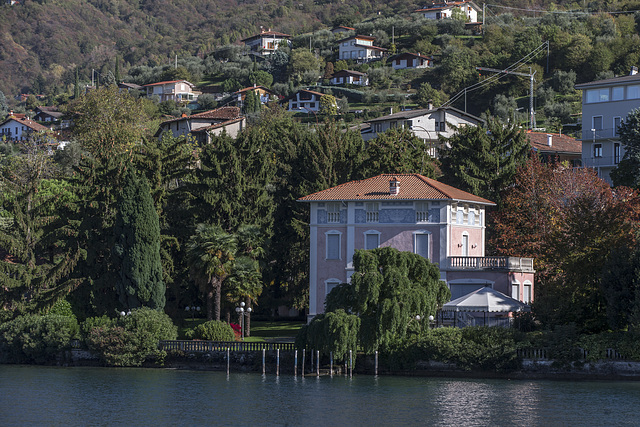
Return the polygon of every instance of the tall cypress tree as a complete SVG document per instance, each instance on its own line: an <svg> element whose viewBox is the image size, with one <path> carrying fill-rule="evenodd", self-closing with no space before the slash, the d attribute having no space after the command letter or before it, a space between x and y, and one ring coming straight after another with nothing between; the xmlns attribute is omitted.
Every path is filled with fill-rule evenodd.
<svg viewBox="0 0 640 427"><path fill-rule="evenodd" d="M114 228L116 239L114 251L119 263L119 272L116 287L120 301L126 308L145 306L156 309L163 309L165 304L165 286L163 282L162 264L160 254L160 229L158 216L150 192L149 186L145 177L139 177L129 168L125 174L123 189L118 201L118 210Z"/></svg>

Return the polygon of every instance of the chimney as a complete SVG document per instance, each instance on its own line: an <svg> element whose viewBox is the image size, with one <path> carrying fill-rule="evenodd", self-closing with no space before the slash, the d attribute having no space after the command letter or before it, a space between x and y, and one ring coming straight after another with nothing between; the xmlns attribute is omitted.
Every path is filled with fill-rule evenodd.
<svg viewBox="0 0 640 427"><path fill-rule="evenodd" d="M399 193L400 187L400 181L395 177L394 177L389 181L390 187L390 194L392 195L396 195Z"/></svg>
<svg viewBox="0 0 640 427"><path fill-rule="evenodd" d="M390 114L393 114L393 107L390 107Z"/></svg>
<svg viewBox="0 0 640 427"><path fill-rule="evenodd" d="M632 66L631 68L630 75L636 75L638 72L638 68L636 66Z"/></svg>
<svg viewBox="0 0 640 427"><path fill-rule="evenodd" d="M547 144L550 148L552 145L552 136L551 134L547 134Z"/></svg>
<svg viewBox="0 0 640 427"><path fill-rule="evenodd" d="M183 112L181 116L183 118L187 117L187 114Z"/></svg>

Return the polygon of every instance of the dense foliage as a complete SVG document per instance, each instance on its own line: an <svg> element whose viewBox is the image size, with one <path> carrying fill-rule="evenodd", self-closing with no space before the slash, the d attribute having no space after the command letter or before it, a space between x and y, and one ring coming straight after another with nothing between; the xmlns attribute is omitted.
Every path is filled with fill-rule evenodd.
<svg viewBox="0 0 640 427"><path fill-rule="evenodd" d="M235 334L230 324L222 321L215 320L211 320L197 326L193 332L194 338L215 341L225 341L227 342L235 340Z"/></svg>

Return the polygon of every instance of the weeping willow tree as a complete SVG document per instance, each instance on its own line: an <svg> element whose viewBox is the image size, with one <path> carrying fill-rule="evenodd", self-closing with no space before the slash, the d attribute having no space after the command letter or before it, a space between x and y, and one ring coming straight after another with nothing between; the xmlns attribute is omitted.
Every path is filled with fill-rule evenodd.
<svg viewBox="0 0 640 427"><path fill-rule="evenodd" d="M317 317L307 326L303 328L297 342L301 346L305 345L325 352L332 351L337 355L346 348L356 350L353 335L357 334L359 346L367 352L386 348L393 343L405 338L412 322L419 316L422 320L436 314L437 309L450 299L450 292L445 283L441 281L438 267L419 255L408 252L401 252L389 246L372 250L356 250L353 258L355 271L351 278L351 284L343 284L333 289L327 297L326 313Z"/></svg>

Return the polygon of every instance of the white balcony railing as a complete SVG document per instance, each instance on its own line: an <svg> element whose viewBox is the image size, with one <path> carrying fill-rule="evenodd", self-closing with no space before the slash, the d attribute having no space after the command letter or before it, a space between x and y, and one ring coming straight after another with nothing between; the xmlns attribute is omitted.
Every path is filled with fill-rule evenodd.
<svg viewBox="0 0 640 427"><path fill-rule="evenodd" d="M416 214L416 222L427 222L428 220L428 212L424 211L417 211Z"/></svg>
<svg viewBox="0 0 640 427"><path fill-rule="evenodd" d="M330 223L340 223L340 212L328 212L327 215L327 222Z"/></svg>
<svg viewBox="0 0 640 427"><path fill-rule="evenodd" d="M509 257L456 257L448 257L449 269L462 270L516 270L533 272L534 271L532 258Z"/></svg>
<svg viewBox="0 0 640 427"><path fill-rule="evenodd" d="M379 212L377 211L369 211L371 212L366 212L366 222L369 223L377 223L379 220Z"/></svg>

